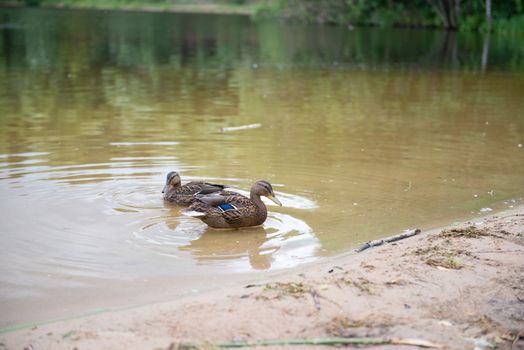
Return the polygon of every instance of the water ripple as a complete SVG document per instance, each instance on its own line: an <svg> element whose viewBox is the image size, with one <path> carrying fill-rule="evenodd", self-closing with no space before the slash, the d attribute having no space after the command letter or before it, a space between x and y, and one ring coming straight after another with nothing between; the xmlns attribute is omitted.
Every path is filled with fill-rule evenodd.
<svg viewBox="0 0 524 350"><path fill-rule="evenodd" d="M311 229L305 222L290 215L279 213L269 212L267 221L262 226L240 229L216 229L210 228L197 219L185 217L181 215L178 208L173 208L165 216L156 216L148 218L138 230L134 232L134 240L129 243L160 255L172 257L178 259L187 257L187 253L200 264L218 264L227 266L228 270L243 271L251 269L261 269L289 267L313 258L319 244Z"/></svg>
<svg viewBox="0 0 524 350"><path fill-rule="evenodd" d="M160 262L164 259L175 260L194 274L196 264L229 272L288 267L314 258L319 243L308 224L294 216L270 211L264 226L239 230L215 230L196 219L181 215L179 207L164 203L161 192L167 171L174 169L184 173L184 181L211 181L238 185L248 183L246 179L234 177L207 177L191 175L192 170L198 168L180 164L175 156L122 154L111 156L106 161L72 164L55 164L52 160L53 153L34 152L1 155L0 184L6 191L3 209L6 216L3 225L7 232L14 232L6 240L6 249L13 253L4 256L7 266L19 266L3 272L6 281L23 289L30 286L24 281L30 273L30 280L43 286L82 286L81 278L108 278L125 279L132 275L150 276L151 269L173 273L169 263ZM286 208L311 209L316 207L316 202L306 197L280 191L276 193ZM119 143L115 146L135 146L143 143ZM39 265L38 272L32 271L34 264ZM178 267L174 274L185 273ZM247 191L235 190L247 196ZM17 218L26 218L21 224ZM32 215L36 212L46 215Z"/></svg>

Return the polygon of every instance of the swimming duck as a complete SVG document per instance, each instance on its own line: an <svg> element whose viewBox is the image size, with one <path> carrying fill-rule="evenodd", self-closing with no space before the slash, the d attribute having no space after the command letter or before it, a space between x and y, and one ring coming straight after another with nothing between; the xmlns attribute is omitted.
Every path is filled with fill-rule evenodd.
<svg viewBox="0 0 524 350"><path fill-rule="evenodd" d="M198 200L192 203L188 209L183 214L190 216L197 217L209 226L216 228L234 228L247 227L261 225L267 219L267 208L259 196L265 196L280 206L282 205L279 200L275 197L271 184L266 181L262 180L256 182L251 189L249 198L240 194L234 192L224 191L213 193L206 195L197 195Z"/></svg>
<svg viewBox="0 0 524 350"><path fill-rule="evenodd" d="M180 176L176 171L172 171L167 174L166 183L162 191L165 200L181 205L189 205L196 200L195 195L198 193L202 195L209 194L215 192L222 191L225 187L222 185L203 182L190 182L182 186Z"/></svg>

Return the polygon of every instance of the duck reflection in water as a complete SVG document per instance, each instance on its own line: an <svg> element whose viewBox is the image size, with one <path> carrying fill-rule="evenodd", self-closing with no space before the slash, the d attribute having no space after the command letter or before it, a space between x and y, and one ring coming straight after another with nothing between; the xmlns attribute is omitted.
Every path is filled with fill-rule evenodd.
<svg viewBox="0 0 524 350"><path fill-rule="evenodd" d="M235 232L221 232L217 230L207 230L197 239L190 241L188 245L178 248L182 251L189 251L197 261L206 262L233 259L238 259L247 255L250 264L253 269L260 270L265 270L270 268L273 260L272 254L277 251L280 247L272 247L264 248L263 246L267 239L267 231L262 227L254 227Z"/></svg>
<svg viewBox="0 0 524 350"><path fill-rule="evenodd" d="M271 268L273 260L272 255L281 248L277 246L265 247L264 246L268 239L268 232L263 226L245 228L237 230L222 230L204 227L202 233L196 238L179 247L181 251L190 252L197 262L206 263L230 260L240 260L247 255L251 268L258 270L265 270ZM180 222L178 221L167 220L166 223L171 230L176 230Z"/></svg>

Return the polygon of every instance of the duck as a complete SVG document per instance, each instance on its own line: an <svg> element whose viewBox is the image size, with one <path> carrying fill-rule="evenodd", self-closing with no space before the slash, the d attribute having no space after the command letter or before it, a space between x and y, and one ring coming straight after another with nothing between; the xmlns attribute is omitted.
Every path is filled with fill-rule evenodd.
<svg viewBox="0 0 524 350"><path fill-rule="evenodd" d="M260 197L265 196L281 207L283 205L276 197L270 183L264 180L256 181L251 189L249 198L241 194L230 191L219 191L209 194L200 194L196 195L197 200L192 203L187 210L183 212L184 215L198 218L209 226L215 228L238 228L262 225L265 221L267 217L267 209Z"/></svg>
<svg viewBox="0 0 524 350"><path fill-rule="evenodd" d="M187 206L193 203L196 199L195 194L205 195L224 190L225 186L206 182L190 182L184 185L181 185L181 179L179 174L175 171L170 171L166 177L166 183L162 191L164 195L164 200L178 204L178 205Z"/></svg>

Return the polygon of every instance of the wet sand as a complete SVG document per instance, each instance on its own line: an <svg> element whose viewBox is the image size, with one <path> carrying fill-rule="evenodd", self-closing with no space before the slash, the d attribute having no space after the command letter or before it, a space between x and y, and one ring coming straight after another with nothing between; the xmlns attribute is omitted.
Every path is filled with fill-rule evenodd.
<svg viewBox="0 0 524 350"><path fill-rule="evenodd" d="M21 329L0 334L0 349L167 349L183 342L200 344L235 341L254 341L301 338L350 337L410 338L427 341L447 349L487 349L491 345L503 349L524 349L524 206L471 221L422 233L414 237L368 249L360 253L353 252L284 272L276 273L265 279L174 301ZM372 349L413 349L413 345L374 345ZM310 346L298 346L293 348L314 348Z"/></svg>

